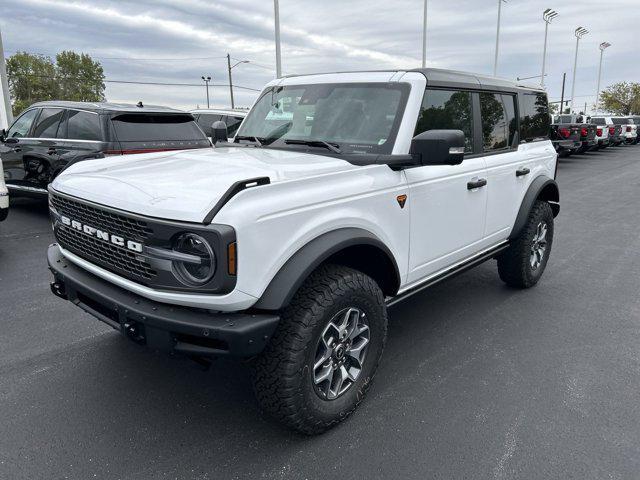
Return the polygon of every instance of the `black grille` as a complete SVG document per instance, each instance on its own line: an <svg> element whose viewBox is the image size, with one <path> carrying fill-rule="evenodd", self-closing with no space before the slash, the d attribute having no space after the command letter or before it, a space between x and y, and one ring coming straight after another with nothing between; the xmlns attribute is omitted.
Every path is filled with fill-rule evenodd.
<svg viewBox="0 0 640 480"><path fill-rule="evenodd" d="M158 274L144 259L132 251L89 235L58 222L55 234L58 241L62 247L83 258L116 273L123 273L135 280L151 280ZM77 201L51 194L50 202L59 214L97 229L135 241L143 243L153 235L153 231L146 222L117 213L108 211Z"/></svg>

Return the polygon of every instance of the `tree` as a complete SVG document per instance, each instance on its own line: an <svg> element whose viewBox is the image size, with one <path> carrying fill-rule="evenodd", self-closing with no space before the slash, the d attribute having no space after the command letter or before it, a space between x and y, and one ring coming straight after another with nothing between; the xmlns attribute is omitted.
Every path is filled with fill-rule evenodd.
<svg viewBox="0 0 640 480"><path fill-rule="evenodd" d="M99 62L93 61L89 55L85 54L78 54L72 51L64 51L56 55L56 73L60 90L60 99L66 100L91 102L92 101L104 101L105 78L102 66Z"/></svg>
<svg viewBox="0 0 640 480"><path fill-rule="evenodd" d="M620 82L607 87L600 95L599 109L618 115L636 115L640 114L640 83L624 82Z"/></svg>
<svg viewBox="0 0 640 480"><path fill-rule="evenodd" d="M6 63L10 94L13 100L12 108L15 116L34 102L55 99L58 95L58 90L55 78L55 66L50 57L39 55L34 55L24 52L18 52L9 58Z"/></svg>
<svg viewBox="0 0 640 480"><path fill-rule="evenodd" d="M34 102L49 100L94 101L104 101L105 78L103 69L99 62L93 61L89 55L76 53L71 51L63 51L57 55L55 64L50 57L22 52L16 53L7 60L7 71L10 92L13 102L13 111L15 116Z"/></svg>

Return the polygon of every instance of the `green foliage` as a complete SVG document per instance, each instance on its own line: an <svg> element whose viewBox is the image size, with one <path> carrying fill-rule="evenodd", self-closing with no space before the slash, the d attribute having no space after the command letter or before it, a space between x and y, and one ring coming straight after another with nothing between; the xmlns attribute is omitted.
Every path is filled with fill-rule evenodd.
<svg viewBox="0 0 640 480"><path fill-rule="evenodd" d="M105 78L102 66L97 61L93 61L89 55L76 53L71 51L64 51L56 55L55 63L50 57L24 52L18 52L7 59L7 72L14 116L18 114L33 103L48 100L93 101L104 101Z"/></svg>
<svg viewBox="0 0 640 480"><path fill-rule="evenodd" d="M600 95L599 109L611 113L618 115L640 115L640 83L626 82L620 82L607 87Z"/></svg>

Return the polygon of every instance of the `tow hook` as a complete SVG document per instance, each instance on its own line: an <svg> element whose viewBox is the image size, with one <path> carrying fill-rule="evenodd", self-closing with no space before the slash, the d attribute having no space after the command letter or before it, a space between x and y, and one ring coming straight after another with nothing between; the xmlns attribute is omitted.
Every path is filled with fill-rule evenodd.
<svg viewBox="0 0 640 480"><path fill-rule="evenodd" d="M58 282L54 282L50 283L50 288L53 294L65 300L68 300L64 283Z"/></svg>

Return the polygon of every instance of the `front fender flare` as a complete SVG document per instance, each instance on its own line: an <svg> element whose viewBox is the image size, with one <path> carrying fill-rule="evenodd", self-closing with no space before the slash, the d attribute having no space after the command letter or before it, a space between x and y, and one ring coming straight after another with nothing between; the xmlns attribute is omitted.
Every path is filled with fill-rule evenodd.
<svg viewBox="0 0 640 480"><path fill-rule="evenodd" d="M376 247L385 253L395 270L395 281L399 287L400 281L400 274L398 266L393 255L387 246L371 232L363 229L350 227L338 229L321 235L312 240L290 257L274 277L254 307L265 310L278 310L288 305L296 292L302 284L314 270L333 255L346 248L361 245Z"/></svg>

